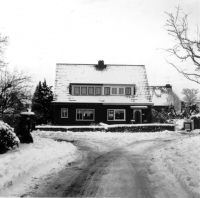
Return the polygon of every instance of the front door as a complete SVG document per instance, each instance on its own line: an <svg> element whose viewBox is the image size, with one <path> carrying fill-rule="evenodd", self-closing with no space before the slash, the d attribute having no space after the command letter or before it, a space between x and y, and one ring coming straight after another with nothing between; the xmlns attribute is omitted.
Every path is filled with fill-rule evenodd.
<svg viewBox="0 0 200 198"><path fill-rule="evenodd" d="M134 110L133 112L133 116L136 124L142 123L142 114L141 110Z"/></svg>

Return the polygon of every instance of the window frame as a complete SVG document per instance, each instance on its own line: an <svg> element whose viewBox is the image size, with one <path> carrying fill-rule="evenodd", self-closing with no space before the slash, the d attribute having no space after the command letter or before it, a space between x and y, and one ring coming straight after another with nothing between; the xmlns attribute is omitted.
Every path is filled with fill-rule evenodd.
<svg viewBox="0 0 200 198"><path fill-rule="evenodd" d="M74 95L81 95L81 87L79 86L74 86ZM75 92L75 88L79 88L79 94L76 94Z"/></svg>
<svg viewBox="0 0 200 198"><path fill-rule="evenodd" d="M61 108L61 118L68 118L68 108ZM67 116L65 117L63 117L63 112L62 114L63 110L67 110Z"/></svg>
<svg viewBox="0 0 200 198"><path fill-rule="evenodd" d="M132 87L125 87L125 95L130 95L128 96L132 95ZM128 89L130 89L130 94L127 94L126 91Z"/></svg>
<svg viewBox="0 0 200 198"><path fill-rule="evenodd" d="M95 88L93 87L88 87L88 95L94 95L95 93ZM92 88L93 88L93 94L89 94L89 89Z"/></svg>
<svg viewBox="0 0 200 198"><path fill-rule="evenodd" d="M111 94L114 95L118 95L118 87L111 87ZM113 93L113 89L117 90L116 91L116 93Z"/></svg>
<svg viewBox="0 0 200 198"><path fill-rule="evenodd" d="M107 109L107 121L126 121L126 109ZM115 112L117 111L123 111L124 113L124 119L123 120L121 119L115 119ZM108 117L108 112L110 111L114 111L114 113L113 120L109 120Z"/></svg>
<svg viewBox="0 0 200 198"><path fill-rule="evenodd" d="M107 95L105 96L110 95L111 95L110 88L111 87L104 87L104 95ZM109 94L105 94L105 89L108 89L109 90Z"/></svg>
<svg viewBox="0 0 200 198"><path fill-rule="evenodd" d="M84 95L82 96L88 95L88 87L84 86L82 88L81 86L81 90L80 94L81 96ZM82 94L82 90L84 87L86 90L86 94Z"/></svg>
<svg viewBox="0 0 200 198"><path fill-rule="evenodd" d="M118 95L124 95L125 95L125 87L119 87L118 90ZM120 93L120 89L124 90L123 91L123 93L122 94Z"/></svg>
<svg viewBox="0 0 200 198"><path fill-rule="evenodd" d="M95 121L95 109L80 109L76 109L76 121ZM89 111L87 110L92 110L93 112L93 119L91 120L84 120L83 117L83 112L84 110ZM80 110L81 110L82 115L82 119L78 119L77 116L77 112Z"/></svg>
<svg viewBox="0 0 200 198"><path fill-rule="evenodd" d="M95 87L95 95L102 95L102 87ZM100 88L100 94L96 94L96 89L99 88Z"/></svg>

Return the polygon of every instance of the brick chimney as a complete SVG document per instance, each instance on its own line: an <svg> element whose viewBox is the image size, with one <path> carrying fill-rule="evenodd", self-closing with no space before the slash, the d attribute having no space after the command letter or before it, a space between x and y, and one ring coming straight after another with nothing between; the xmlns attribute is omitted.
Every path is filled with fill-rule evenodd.
<svg viewBox="0 0 200 198"><path fill-rule="evenodd" d="M106 65L104 65L104 61L103 60L99 60L97 65L95 65L96 70L101 71L105 70L106 69Z"/></svg>

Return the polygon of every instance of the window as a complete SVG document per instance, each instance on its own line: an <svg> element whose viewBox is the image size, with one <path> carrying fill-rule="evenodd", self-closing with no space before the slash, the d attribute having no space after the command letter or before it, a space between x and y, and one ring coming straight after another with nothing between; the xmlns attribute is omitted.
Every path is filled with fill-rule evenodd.
<svg viewBox="0 0 200 198"><path fill-rule="evenodd" d="M110 121L125 121L125 110L123 109L115 109L111 110L108 110L108 115L107 120Z"/></svg>
<svg viewBox="0 0 200 198"><path fill-rule="evenodd" d="M94 95L94 87L88 87L88 95Z"/></svg>
<svg viewBox="0 0 200 198"><path fill-rule="evenodd" d="M117 88L112 88L112 94L117 94Z"/></svg>
<svg viewBox="0 0 200 198"><path fill-rule="evenodd" d="M87 95L87 87L81 87L81 95Z"/></svg>
<svg viewBox="0 0 200 198"><path fill-rule="evenodd" d="M77 109L76 112L76 120L83 121L94 121L94 110L92 109Z"/></svg>
<svg viewBox="0 0 200 198"><path fill-rule="evenodd" d="M119 93L120 95L124 95L124 88L119 88Z"/></svg>
<svg viewBox="0 0 200 198"><path fill-rule="evenodd" d="M95 87L95 95L101 95L101 87Z"/></svg>
<svg viewBox="0 0 200 198"><path fill-rule="evenodd" d="M68 118L68 109L66 108L62 108L61 111L61 118Z"/></svg>
<svg viewBox="0 0 200 198"><path fill-rule="evenodd" d="M74 87L74 95L80 95L80 87Z"/></svg>
<svg viewBox="0 0 200 198"><path fill-rule="evenodd" d="M127 95L131 95L131 87L126 87L125 90L125 94Z"/></svg>
<svg viewBox="0 0 200 198"><path fill-rule="evenodd" d="M104 95L110 95L110 87L105 87L104 90Z"/></svg>
<svg viewBox="0 0 200 198"><path fill-rule="evenodd" d="M114 110L108 110L108 120L114 120Z"/></svg>

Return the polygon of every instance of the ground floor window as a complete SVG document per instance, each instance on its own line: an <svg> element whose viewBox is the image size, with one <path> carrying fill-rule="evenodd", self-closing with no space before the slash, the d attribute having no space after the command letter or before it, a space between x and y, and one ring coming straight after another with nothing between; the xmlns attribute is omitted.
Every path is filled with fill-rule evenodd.
<svg viewBox="0 0 200 198"><path fill-rule="evenodd" d="M94 109L77 109L76 112L76 120L83 121L94 121L94 117L95 113Z"/></svg>
<svg viewBox="0 0 200 198"><path fill-rule="evenodd" d="M62 108L61 111L61 118L68 118L68 109L66 108Z"/></svg>
<svg viewBox="0 0 200 198"><path fill-rule="evenodd" d="M110 109L108 110L107 119L109 121L125 121L125 110L123 109Z"/></svg>

